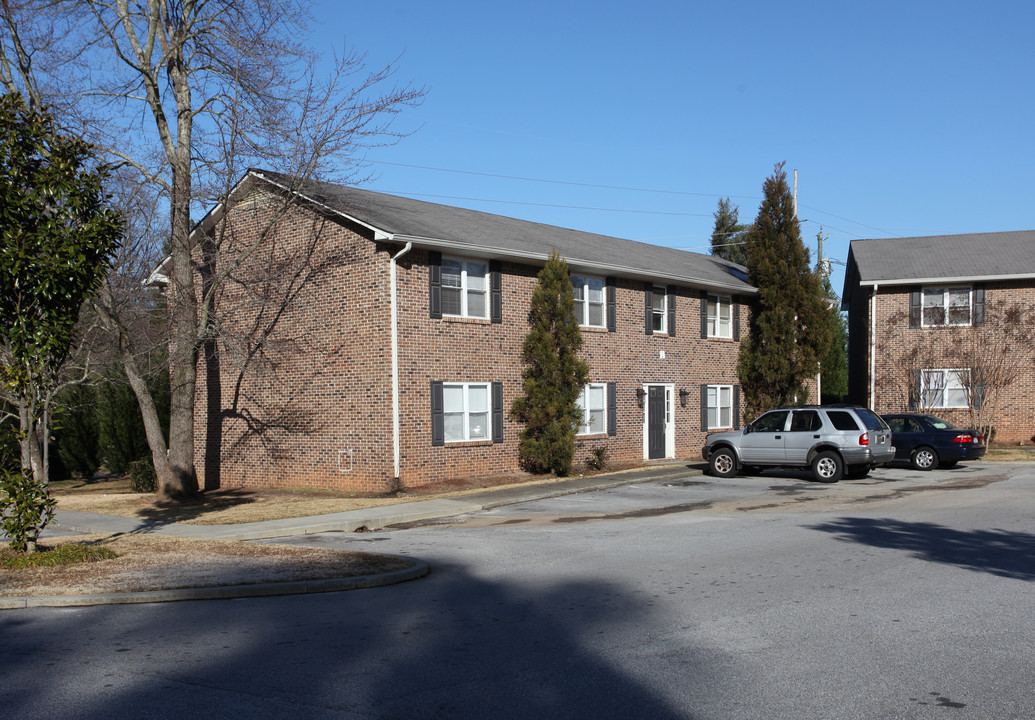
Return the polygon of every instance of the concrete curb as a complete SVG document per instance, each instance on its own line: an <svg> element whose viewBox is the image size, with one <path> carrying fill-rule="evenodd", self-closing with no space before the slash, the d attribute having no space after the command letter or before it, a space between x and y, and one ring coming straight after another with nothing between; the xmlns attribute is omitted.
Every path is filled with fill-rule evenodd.
<svg viewBox="0 0 1035 720"><path fill-rule="evenodd" d="M0 597L0 610L40 607L65 607L122 604L130 604L275 596L335 592L392 585L424 577L430 572L430 566L423 560L400 556L389 556L402 558L414 563L412 567L382 574L303 581L189 588L136 592L75 595Z"/></svg>

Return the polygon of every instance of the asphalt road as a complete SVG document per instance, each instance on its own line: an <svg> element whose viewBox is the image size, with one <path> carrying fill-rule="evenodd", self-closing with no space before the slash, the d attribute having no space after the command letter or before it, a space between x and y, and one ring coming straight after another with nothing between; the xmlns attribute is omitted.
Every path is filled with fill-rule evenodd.
<svg viewBox="0 0 1035 720"><path fill-rule="evenodd" d="M667 718L1034 718L1035 611L1035 464L975 464L950 471L877 470L869 479L822 486L802 474L774 472L726 481L692 477L500 508L445 524L360 534L333 533L289 539L294 543L415 555L431 563L433 573L424 579L389 587L323 595L68 609L41 608L0 612L0 716L14 718Z"/></svg>

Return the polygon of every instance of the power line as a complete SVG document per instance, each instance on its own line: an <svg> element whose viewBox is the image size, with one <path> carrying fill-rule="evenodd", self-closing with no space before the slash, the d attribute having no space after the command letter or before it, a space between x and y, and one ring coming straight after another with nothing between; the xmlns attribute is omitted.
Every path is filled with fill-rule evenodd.
<svg viewBox="0 0 1035 720"><path fill-rule="evenodd" d="M663 215L693 217L711 217L711 214L690 213L644 210L581 206L518 201L467 197L393 191L382 191L390 194L414 197L424 197L442 199L467 201L544 207L560 209L568 209L585 210L601 212L614 212L653 215Z"/></svg>
<svg viewBox="0 0 1035 720"><path fill-rule="evenodd" d="M376 160L365 160L369 163L426 170L521 181L615 190L660 194L702 197L735 198L757 200L759 196L737 196L721 194L639 188L586 183L506 175L435 167Z"/></svg>
<svg viewBox="0 0 1035 720"><path fill-rule="evenodd" d="M748 196L641 188L526 177L394 162L390 161L367 159L367 163L474 176L577 187L693 197L710 197L751 200L759 200L758 196ZM710 217L714 214L688 213L621 209L502 200L485 199L414 193L395 193L417 197L432 197L441 199L460 200L556 208L641 214L693 217ZM892 236L897 234L885 229L869 225L801 203L800 207L809 209L837 219ZM858 238L867 236L834 226L827 227Z"/></svg>

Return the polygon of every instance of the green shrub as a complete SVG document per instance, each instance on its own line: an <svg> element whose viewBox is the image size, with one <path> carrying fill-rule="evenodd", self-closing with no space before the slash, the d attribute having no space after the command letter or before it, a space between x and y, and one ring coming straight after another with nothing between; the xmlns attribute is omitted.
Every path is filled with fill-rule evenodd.
<svg viewBox="0 0 1035 720"><path fill-rule="evenodd" d="M609 452L607 447L598 447L591 450L591 457L586 460L586 465L589 470L596 471L601 471L605 469L609 461Z"/></svg>
<svg viewBox="0 0 1035 720"><path fill-rule="evenodd" d="M49 487L38 483L28 474L20 471L16 472L0 469L0 528L9 536L11 549L21 553L35 551L36 539L53 517L56 501L50 495Z"/></svg>
<svg viewBox="0 0 1035 720"><path fill-rule="evenodd" d="M129 470L131 482L131 487L134 492L142 493L155 492L157 485L156 474L153 468L152 463L148 460L137 460L129 463Z"/></svg>

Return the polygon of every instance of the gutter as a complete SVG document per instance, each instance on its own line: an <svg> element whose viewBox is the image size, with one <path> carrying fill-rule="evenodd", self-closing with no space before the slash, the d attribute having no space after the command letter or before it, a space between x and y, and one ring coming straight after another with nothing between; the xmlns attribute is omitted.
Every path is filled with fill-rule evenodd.
<svg viewBox="0 0 1035 720"><path fill-rule="evenodd" d="M870 374L869 401L868 406L870 410L875 410L875 379L876 357L876 298L879 285L875 282L872 287L870 302Z"/></svg>
<svg viewBox="0 0 1035 720"><path fill-rule="evenodd" d="M390 258L390 291L391 325L392 397L393 458L394 466L394 477L397 483L400 476L401 455L400 444L400 410L399 365L398 320L397 295L397 261L412 249L412 242L407 242L403 249Z"/></svg>

